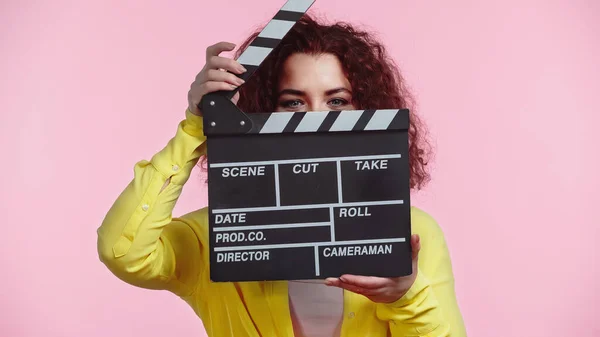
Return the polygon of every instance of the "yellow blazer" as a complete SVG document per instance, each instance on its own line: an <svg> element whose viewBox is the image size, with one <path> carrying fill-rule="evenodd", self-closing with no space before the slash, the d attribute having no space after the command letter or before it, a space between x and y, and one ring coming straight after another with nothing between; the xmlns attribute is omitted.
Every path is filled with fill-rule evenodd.
<svg viewBox="0 0 600 337"><path fill-rule="evenodd" d="M162 150L153 156L150 161L142 160L135 165L133 179L114 203L98 230L98 251L101 260L114 275L132 285L149 289L168 290L185 300L202 320L208 335L212 337L273 336L293 337L288 298L287 281L212 283L209 278L208 217L206 208L172 219L172 211L185 183L205 150L205 138L202 127L202 118L186 112L186 118L179 124L175 135ZM454 281L450 257L442 231L434 219L421 210L412 207L412 232L421 235L418 277L409 292L396 302L387 304L375 303L360 295L344 290L344 315L340 337L429 336L467 336L454 292Z"/></svg>

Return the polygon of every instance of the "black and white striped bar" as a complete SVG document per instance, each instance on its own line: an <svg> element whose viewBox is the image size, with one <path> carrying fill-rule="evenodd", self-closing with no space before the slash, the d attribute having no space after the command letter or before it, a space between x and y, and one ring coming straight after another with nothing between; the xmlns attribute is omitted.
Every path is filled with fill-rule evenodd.
<svg viewBox="0 0 600 337"><path fill-rule="evenodd" d="M260 113L254 114L247 114L254 126L249 133L269 134L282 133L338 132L361 131L402 130L407 129L409 121L408 114L408 110L400 109L380 109L378 110L355 110L333 111L289 112Z"/></svg>
<svg viewBox="0 0 600 337"><path fill-rule="evenodd" d="M237 61L243 65L248 71L240 76L246 81L277 46L294 25L304 15L316 0L288 0L277 13L261 31L256 38L252 41L248 47L240 56Z"/></svg>

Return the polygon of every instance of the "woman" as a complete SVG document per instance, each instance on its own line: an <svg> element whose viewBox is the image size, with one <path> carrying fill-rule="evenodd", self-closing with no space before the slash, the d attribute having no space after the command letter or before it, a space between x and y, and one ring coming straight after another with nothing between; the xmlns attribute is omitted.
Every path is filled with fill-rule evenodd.
<svg viewBox="0 0 600 337"><path fill-rule="evenodd" d="M209 336L465 336L464 326L455 298L451 263L442 231L431 217L417 208L412 208L413 275L393 279L348 275L317 282L264 282L212 283L209 278L208 225L207 208L173 219L172 211L183 187L205 150L202 119L198 106L202 96L210 92L234 89L244 82L235 75L246 71L237 61L219 56L221 52L234 50L234 45L223 42L207 48L206 64L191 86L185 118L166 147L149 160L137 162L133 180L115 202L98 231L98 247L101 260L119 279L139 287L168 290L186 300L202 320ZM286 111L311 111L410 107L410 97L398 72L381 45L365 32L359 31L347 24L322 25L306 15L290 32L233 99L245 112ZM413 113L410 126L411 188L420 189L429 177L426 168L426 143L422 138L422 125ZM239 49L244 49L257 34L255 32Z"/></svg>

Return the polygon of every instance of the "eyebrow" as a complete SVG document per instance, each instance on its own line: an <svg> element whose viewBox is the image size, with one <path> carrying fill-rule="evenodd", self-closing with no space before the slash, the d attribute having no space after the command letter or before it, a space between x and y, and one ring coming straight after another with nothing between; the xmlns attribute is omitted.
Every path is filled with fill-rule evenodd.
<svg viewBox="0 0 600 337"><path fill-rule="evenodd" d="M281 95L288 94L298 96L304 96L307 94L303 91L302 91L294 89L283 89L278 93L278 97L283 96ZM337 88L331 89L325 92L325 96L330 96L341 92L345 92L351 95L351 91L343 87L341 87Z"/></svg>

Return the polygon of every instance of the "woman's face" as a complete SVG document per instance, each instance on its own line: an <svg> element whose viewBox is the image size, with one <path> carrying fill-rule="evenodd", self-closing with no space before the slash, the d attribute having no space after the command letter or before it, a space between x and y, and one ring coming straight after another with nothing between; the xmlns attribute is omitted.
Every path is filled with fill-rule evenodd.
<svg viewBox="0 0 600 337"><path fill-rule="evenodd" d="M283 66L283 71L278 88L278 95L276 107L276 111L317 111L350 110L355 109L352 100L352 88L344 73L340 62L336 56L331 54L312 55L297 53L288 57Z"/></svg>

